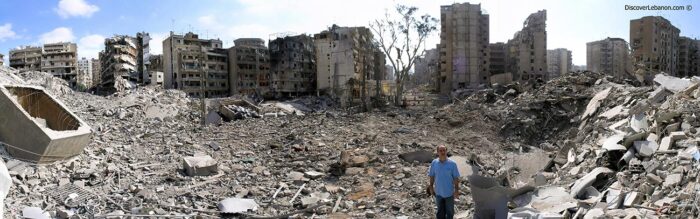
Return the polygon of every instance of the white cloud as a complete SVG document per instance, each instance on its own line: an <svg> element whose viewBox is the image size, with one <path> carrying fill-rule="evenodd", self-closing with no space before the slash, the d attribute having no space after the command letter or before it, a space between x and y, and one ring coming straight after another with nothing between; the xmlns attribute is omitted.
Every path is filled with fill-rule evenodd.
<svg viewBox="0 0 700 219"><path fill-rule="evenodd" d="M199 24L205 26L209 27L217 25L215 17L212 15L205 15L207 16L202 16L198 18L198 20Z"/></svg>
<svg viewBox="0 0 700 219"><path fill-rule="evenodd" d="M165 40L168 36L169 38L169 33L150 33L151 40L149 43L149 49L151 54L154 55L162 54L163 46L163 40Z"/></svg>
<svg viewBox="0 0 700 219"><path fill-rule="evenodd" d="M88 35L81 38L78 42L78 56L80 57L93 58L97 58L100 51L104 49L104 45L105 37L101 35L97 34Z"/></svg>
<svg viewBox="0 0 700 219"><path fill-rule="evenodd" d="M10 23L3 24L5 25L0 26L0 42L2 42L6 40L7 39L13 39L18 37L14 31L12 29L12 24Z"/></svg>
<svg viewBox="0 0 700 219"><path fill-rule="evenodd" d="M48 43L65 42L72 42L75 38L73 34L71 29L66 27L59 27L49 32L45 33L40 36L40 42L44 44Z"/></svg>
<svg viewBox="0 0 700 219"><path fill-rule="evenodd" d="M55 9L59 16L63 18L76 17L91 17L95 12L99 11L99 7L95 5L91 5L83 0L60 0L59 5L58 3L58 8Z"/></svg>

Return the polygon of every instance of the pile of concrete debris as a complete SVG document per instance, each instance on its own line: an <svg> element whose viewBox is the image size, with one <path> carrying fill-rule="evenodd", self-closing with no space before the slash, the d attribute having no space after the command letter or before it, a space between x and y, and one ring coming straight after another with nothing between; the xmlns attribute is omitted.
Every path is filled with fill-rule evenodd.
<svg viewBox="0 0 700 219"><path fill-rule="evenodd" d="M220 108L243 107L264 116L254 119L235 120L215 126L201 126L202 104L179 91L150 87L141 87L104 97L68 90L46 73L17 74L1 72L0 83L31 83L45 87L93 129L90 142L79 155L62 161L39 165L4 156L12 183L5 205L6 216L40 218L52 217L65 218L75 215L92 217L179 216L308 218L317 216L333 218L428 218L434 214L434 201L425 193L427 165L434 157L435 145L446 144L465 179L462 183L463 196L455 202L459 218L475 216L548 217L583 217L636 215L650 218L677 215L683 217L697 214L698 158L697 142L700 123L693 114L700 108L700 90L696 79L681 79L659 75L656 89L616 83L612 78L594 73L566 75L535 88L523 89L513 85L500 86L473 94L467 100L436 109L425 108L411 109L387 108L365 113L356 113L334 108L326 98L309 97L285 102L257 103L228 99L205 103L217 115L223 115Z"/></svg>

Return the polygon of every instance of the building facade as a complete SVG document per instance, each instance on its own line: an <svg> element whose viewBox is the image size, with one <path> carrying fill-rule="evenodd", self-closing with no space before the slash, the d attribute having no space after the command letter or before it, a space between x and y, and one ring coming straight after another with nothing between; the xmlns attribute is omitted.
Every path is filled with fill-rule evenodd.
<svg viewBox="0 0 700 219"><path fill-rule="evenodd" d="M99 58L92 58L90 61L92 70L92 74L91 79L92 77L92 83L93 87L99 86L101 83L101 64Z"/></svg>
<svg viewBox="0 0 700 219"><path fill-rule="evenodd" d="M273 40L268 43L270 56L270 85L269 83L270 94L278 97L285 96L291 96L309 94L316 90L316 59L314 42L312 36L302 35L279 37Z"/></svg>
<svg viewBox="0 0 700 219"><path fill-rule="evenodd" d="M264 40L257 38L242 38L234 40L234 46L228 50L229 58L229 68L230 72L229 76L230 94L237 94L250 95L255 94L265 96L269 92L270 80L270 58L269 51L265 44Z"/></svg>
<svg viewBox="0 0 700 219"><path fill-rule="evenodd" d="M138 63L137 59L138 53L138 43L135 37L124 35L116 35L112 37L105 39L105 49L99 53L99 59L101 62L101 81L100 90L107 92L114 92L123 90L133 88L138 81Z"/></svg>
<svg viewBox="0 0 700 219"><path fill-rule="evenodd" d="M564 48L560 48L556 49L547 51L548 79L553 79L560 76L572 71L572 52Z"/></svg>
<svg viewBox="0 0 700 219"><path fill-rule="evenodd" d="M438 68L439 56L437 48L433 48L435 49L426 50L423 56L416 58L415 63L414 73L415 77L415 82L418 84L428 84L432 86L436 85L436 81L438 73Z"/></svg>
<svg viewBox="0 0 700 219"><path fill-rule="evenodd" d="M0 66L3 66L4 64L4 55L2 54L0 54Z"/></svg>
<svg viewBox="0 0 700 219"><path fill-rule="evenodd" d="M482 12L480 4L458 3L451 5L441 6L441 26L439 50L440 58L440 63L439 90L442 95L450 95L452 91L469 88L474 89L489 83L489 55L488 51L489 43L489 15Z"/></svg>
<svg viewBox="0 0 700 219"><path fill-rule="evenodd" d="M77 83L77 77L78 73L77 68L77 47L76 43L62 42L60 43L56 43L44 44L41 62L41 71L49 73L56 77L59 77L65 80L73 87L75 87Z"/></svg>
<svg viewBox="0 0 700 219"><path fill-rule="evenodd" d="M629 54L628 44L624 39L618 38L608 38L601 40L587 43L587 59L586 64L587 70L611 75L617 78L626 78L631 72L631 63L629 59L630 52Z"/></svg>
<svg viewBox="0 0 700 219"><path fill-rule="evenodd" d="M181 35L177 35L170 31L170 36L163 41L163 52L164 88L169 89L179 89L185 91L189 96L196 97L215 97L228 96L229 87L228 70L224 76L221 75L228 66L227 60L228 52L221 53L223 44L221 40L217 39L200 39L198 35L191 32ZM209 75L204 73L209 68L213 68L211 73L215 75L211 78L214 87L207 87ZM205 62L214 66L205 66Z"/></svg>
<svg viewBox="0 0 700 219"><path fill-rule="evenodd" d="M507 44L509 59L505 69L512 74L513 80L525 83L530 83L536 81L548 81L547 66L547 54L546 10L542 10L528 16L523 25L523 29L515 33L513 39L509 40Z"/></svg>
<svg viewBox="0 0 700 219"><path fill-rule="evenodd" d="M92 78L93 74L93 70L92 59L88 59L84 57L77 61L78 67L78 71L77 82L78 86L87 89L91 88L93 85L93 80Z"/></svg>
<svg viewBox="0 0 700 219"><path fill-rule="evenodd" d="M696 76L700 75L700 72L698 72L698 67L700 60L698 56L700 53L700 49L698 46L698 40L687 37L679 37L678 44L679 45L678 52L679 56L678 58L677 77L685 77Z"/></svg>
<svg viewBox="0 0 700 219"><path fill-rule="evenodd" d="M41 71L42 47L24 46L9 51L9 66L21 72L28 71Z"/></svg>
<svg viewBox="0 0 700 219"><path fill-rule="evenodd" d="M678 46L678 42L680 31L677 27L673 26L670 21L660 16L648 16L630 21L630 46L634 65L641 64L652 72L665 72L674 76L678 74L677 68L679 55ZM651 77L649 74L644 77Z"/></svg>
<svg viewBox="0 0 700 219"><path fill-rule="evenodd" d="M372 44L373 35L369 29L365 27L340 27L334 24L332 27L314 36L316 51L316 66L318 74L315 78L317 89L323 93L328 93L339 99L342 106L361 102L363 91L366 95L365 98L371 96L367 83L372 83L367 80L374 80L382 75L387 75L384 69L385 63L385 55L377 47Z"/></svg>

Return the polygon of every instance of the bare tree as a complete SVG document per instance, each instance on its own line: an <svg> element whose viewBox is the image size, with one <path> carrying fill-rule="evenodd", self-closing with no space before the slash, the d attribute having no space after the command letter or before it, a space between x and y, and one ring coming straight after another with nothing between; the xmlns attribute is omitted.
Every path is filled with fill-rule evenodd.
<svg viewBox="0 0 700 219"><path fill-rule="evenodd" d="M437 24L438 20L427 14L420 16L416 14L418 7L399 5L395 7L395 14L391 14L388 10L384 18L378 19L370 23L370 27L375 35L375 40L387 57L393 67L396 81L396 95L395 104L400 105L405 84L409 79L409 70L413 67L416 57L422 56L424 52L426 38L433 32L437 30Z"/></svg>

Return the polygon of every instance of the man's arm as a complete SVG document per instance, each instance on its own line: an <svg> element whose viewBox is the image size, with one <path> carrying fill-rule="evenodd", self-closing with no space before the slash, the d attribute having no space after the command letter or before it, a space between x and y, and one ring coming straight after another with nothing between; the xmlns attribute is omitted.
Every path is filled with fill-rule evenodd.
<svg viewBox="0 0 700 219"><path fill-rule="evenodd" d="M455 178L453 181L454 187L454 191L453 195L454 199L458 199L460 194L459 190L460 180L459 178Z"/></svg>
<svg viewBox="0 0 700 219"><path fill-rule="evenodd" d="M428 195L434 195L434 185L435 177L433 176L429 176L429 186L427 187L427 191Z"/></svg>

